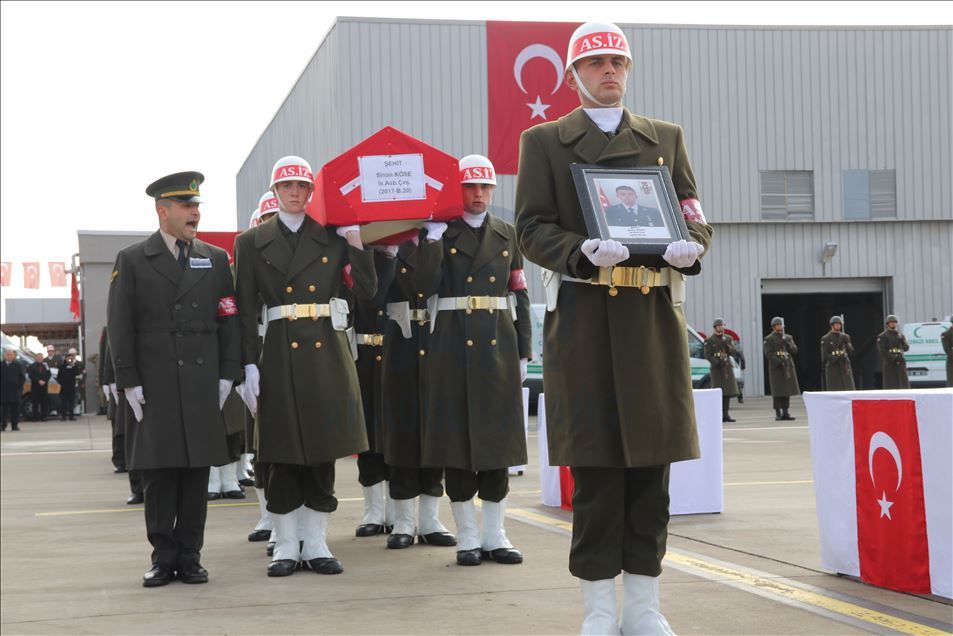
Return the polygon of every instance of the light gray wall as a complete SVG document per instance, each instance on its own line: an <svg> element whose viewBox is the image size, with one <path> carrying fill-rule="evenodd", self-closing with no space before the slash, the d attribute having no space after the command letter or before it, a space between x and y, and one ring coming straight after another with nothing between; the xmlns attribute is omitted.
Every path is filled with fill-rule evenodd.
<svg viewBox="0 0 953 636"><path fill-rule="evenodd" d="M102 232L81 230L77 232L81 267L81 287L83 333L85 357L87 361L91 355L97 354L101 332L106 323L106 306L110 279L118 252L122 249L147 238L152 232ZM95 411L100 401L95 380L99 365L89 364L87 370L89 380L86 384L86 402L88 410Z"/></svg>
<svg viewBox="0 0 953 636"><path fill-rule="evenodd" d="M760 350L762 280L872 277L883 280L890 309L914 320L949 314L953 305L953 192L953 153L951 65L953 27L805 28L623 25L635 59L625 104L636 113L680 123L684 127L704 209L717 234L702 275L690 283L685 311L689 321L703 329L718 314L740 328L749 360L746 381L755 394L761 391L762 365ZM243 228L264 187L273 161L285 154L301 152L315 168L385 125L393 125L454 155L488 152L485 23L339 18L238 175L239 226ZM814 172L815 221L760 221L759 172L763 170L810 170ZM897 220L843 221L842 171L846 169L896 170ZM516 177L502 174L494 198L494 212L512 222ZM838 241L840 251L825 271L820 265L819 250L827 240ZM533 302L542 301L536 267L527 266Z"/></svg>
<svg viewBox="0 0 953 636"><path fill-rule="evenodd" d="M6 323L34 324L39 323L74 323L74 318L69 309L71 299L65 298L7 298L5 302Z"/></svg>

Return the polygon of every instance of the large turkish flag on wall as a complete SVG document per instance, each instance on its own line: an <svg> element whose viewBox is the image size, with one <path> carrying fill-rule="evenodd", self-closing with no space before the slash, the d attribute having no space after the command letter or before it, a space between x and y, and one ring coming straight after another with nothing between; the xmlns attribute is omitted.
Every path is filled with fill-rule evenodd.
<svg viewBox="0 0 953 636"><path fill-rule="evenodd" d="M486 22L488 82L488 155L498 174L516 174L518 168L519 138L522 132L533 125L554 120L579 106L578 96L567 88L564 79L565 57L570 37L580 23L495 22Z"/></svg>

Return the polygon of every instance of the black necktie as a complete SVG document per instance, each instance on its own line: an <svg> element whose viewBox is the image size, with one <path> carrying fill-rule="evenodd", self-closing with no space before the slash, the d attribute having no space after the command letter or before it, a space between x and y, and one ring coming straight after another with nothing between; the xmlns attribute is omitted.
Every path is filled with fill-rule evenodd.
<svg viewBox="0 0 953 636"><path fill-rule="evenodd" d="M186 252L189 244L184 241L180 240L176 240L175 245L179 248L178 259L178 263L183 270L186 264Z"/></svg>

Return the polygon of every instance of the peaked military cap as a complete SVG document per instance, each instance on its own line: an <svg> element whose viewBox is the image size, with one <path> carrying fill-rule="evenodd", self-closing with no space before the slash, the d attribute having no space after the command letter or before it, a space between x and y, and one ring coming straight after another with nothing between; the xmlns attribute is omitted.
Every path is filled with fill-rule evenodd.
<svg viewBox="0 0 953 636"><path fill-rule="evenodd" d="M202 203L199 187L204 181L204 175L195 171L187 171L168 175L153 182L146 189L146 194L155 199L171 199L184 202Z"/></svg>

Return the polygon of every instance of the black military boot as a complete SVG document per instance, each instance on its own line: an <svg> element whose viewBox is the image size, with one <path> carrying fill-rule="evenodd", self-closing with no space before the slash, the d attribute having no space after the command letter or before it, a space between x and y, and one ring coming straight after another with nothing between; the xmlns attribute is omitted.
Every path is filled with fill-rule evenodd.
<svg viewBox="0 0 953 636"><path fill-rule="evenodd" d="M781 413L781 409L776 408L775 411L776 415L775 417L775 421L781 421L783 418Z"/></svg>
<svg viewBox="0 0 953 636"><path fill-rule="evenodd" d="M797 419L789 415L788 409L783 409L781 420L790 421Z"/></svg>

